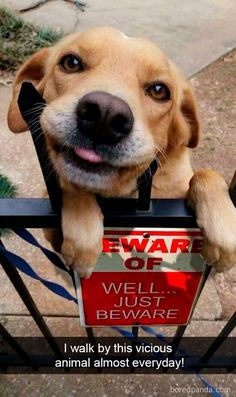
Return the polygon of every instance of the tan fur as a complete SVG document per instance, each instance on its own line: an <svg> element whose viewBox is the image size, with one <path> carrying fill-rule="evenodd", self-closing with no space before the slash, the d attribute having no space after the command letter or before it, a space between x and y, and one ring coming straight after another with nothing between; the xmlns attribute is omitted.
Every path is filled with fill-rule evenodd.
<svg viewBox="0 0 236 397"><path fill-rule="evenodd" d="M111 28L98 28L79 34L75 33L63 39L55 46L33 55L17 74L14 86L13 96L8 115L9 128L15 132L21 132L27 128L21 117L17 104L17 98L21 83L26 80L32 81L46 100L48 104L41 117L41 121L45 134L50 155L59 175L63 192L62 226L64 239L62 247L62 251L67 263L77 269L81 276L89 277L101 248L101 241L103 233L103 218L93 193L98 192L104 196L127 196L135 189L137 178L147 167L157 154L162 165L155 175L153 183L153 197L180 198L187 198L196 212L197 220L204 233L205 243L203 250L204 256L220 271L232 266L236 261L236 212L229 197L227 187L222 177L212 170L201 170L193 174L189 158L189 149L197 146L200 134L199 118L192 89L175 65L169 60L158 47L146 40L134 38L127 38L120 32ZM52 149L56 139L52 125L54 114L61 115L76 101L87 93L100 90L119 96L129 104L137 122L136 134L147 146L146 153L133 159L134 164L130 164L128 168L120 169L118 177L111 179L109 187L94 190L75 187L69 182L58 165L58 154ZM171 100L160 105L144 93L145 84L163 80L171 89ZM88 68L82 73L63 74L58 65L60 58L67 53L79 54ZM50 232L50 240L53 236L55 246L55 232Z"/></svg>

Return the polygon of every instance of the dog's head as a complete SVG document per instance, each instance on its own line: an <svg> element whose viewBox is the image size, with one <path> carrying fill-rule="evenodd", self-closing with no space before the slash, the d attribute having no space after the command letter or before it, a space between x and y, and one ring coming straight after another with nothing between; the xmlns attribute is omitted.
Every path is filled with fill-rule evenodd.
<svg viewBox="0 0 236 397"><path fill-rule="evenodd" d="M8 121L10 129L15 132L25 131L27 127L20 114L17 103L18 95L22 81L31 81L43 96L47 103L41 115L41 122L46 138L49 153L56 169L60 176L71 183L95 191L114 191L126 194L131 180L135 180L148 166L155 157L162 156L164 152L176 151L185 146L193 148L197 145L199 134L199 125L195 103L191 88L176 68L156 45L146 40L128 37L113 28L97 28L86 32L73 34L63 39L54 47L43 49L31 57L20 69L15 80L13 98L9 108Z"/></svg>

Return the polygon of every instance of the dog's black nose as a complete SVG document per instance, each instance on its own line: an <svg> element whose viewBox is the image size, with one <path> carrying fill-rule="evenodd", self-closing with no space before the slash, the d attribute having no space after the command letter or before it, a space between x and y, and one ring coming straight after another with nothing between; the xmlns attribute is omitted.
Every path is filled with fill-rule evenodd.
<svg viewBox="0 0 236 397"><path fill-rule="evenodd" d="M79 131L88 136L97 144L102 144L113 145L117 143L127 136L131 131L133 127L134 119L132 112L128 104L124 100L105 92L96 91L86 95L80 100L77 108L78 122L78 127Z"/></svg>

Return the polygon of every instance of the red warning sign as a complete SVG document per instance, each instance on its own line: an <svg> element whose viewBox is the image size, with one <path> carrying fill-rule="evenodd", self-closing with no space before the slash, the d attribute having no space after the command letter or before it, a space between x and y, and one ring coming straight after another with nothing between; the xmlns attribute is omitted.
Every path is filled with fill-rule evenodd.
<svg viewBox="0 0 236 397"><path fill-rule="evenodd" d="M193 306L198 294L206 265L200 254L202 243L202 236L199 229L165 229L149 228L125 229L116 228L105 230L105 235L103 241L103 251L90 278L77 280L78 286L77 293L78 297L81 326L148 325L162 324L173 325L179 325L186 324L190 319Z"/></svg>

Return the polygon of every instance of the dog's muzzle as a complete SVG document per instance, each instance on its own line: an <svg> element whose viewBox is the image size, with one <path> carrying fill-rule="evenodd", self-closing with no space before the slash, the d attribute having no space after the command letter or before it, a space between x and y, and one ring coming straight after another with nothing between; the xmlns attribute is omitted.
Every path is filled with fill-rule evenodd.
<svg viewBox="0 0 236 397"><path fill-rule="evenodd" d="M105 92L96 91L86 95L80 99L77 109L77 117L78 131L88 137L96 144L114 145L118 143L123 139L129 135L132 130L134 122L134 116L128 104L123 100L118 97Z"/></svg>

